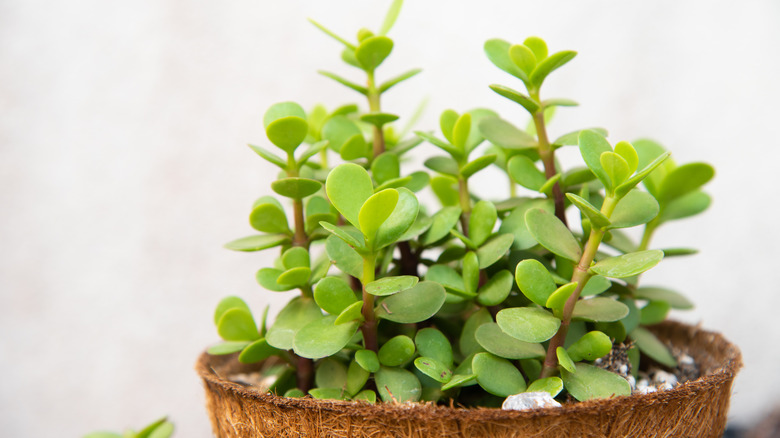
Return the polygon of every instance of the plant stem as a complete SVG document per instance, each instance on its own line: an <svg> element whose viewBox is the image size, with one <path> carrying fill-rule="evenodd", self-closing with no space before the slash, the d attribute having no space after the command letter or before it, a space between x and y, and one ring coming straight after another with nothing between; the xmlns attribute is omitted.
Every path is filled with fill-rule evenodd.
<svg viewBox="0 0 780 438"><path fill-rule="evenodd" d="M313 364L313 360L296 355L293 353L296 363L296 376L297 388L305 394L312 388L314 373Z"/></svg>
<svg viewBox="0 0 780 438"><path fill-rule="evenodd" d="M639 251L647 250L652 236L659 224L658 218L656 217L645 225L641 242L638 248Z"/></svg>
<svg viewBox="0 0 780 438"><path fill-rule="evenodd" d="M605 233L604 229L592 229L580 259L575 268L570 282L577 282L577 287L567 300L562 313L561 326L549 343L540 378L552 377L557 371L558 362L557 355L557 348L563 346L566 338L571 321L573 312L582 290L592 276L588 271L595 257ZM610 217L618 201L614 196L606 196L601 211L605 216Z"/></svg>
<svg viewBox="0 0 780 438"><path fill-rule="evenodd" d="M468 180L464 177L460 177L458 181L459 185L459 200L462 211L460 218L462 230L463 234L468 237L468 227L471 209L471 202L468 185Z"/></svg>
<svg viewBox="0 0 780 438"><path fill-rule="evenodd" d="M545 176L548 180L557 173L555 165L554 150L548 139L544 117L544 110L540 104L540 108L532 115L537 134L539 146L539 154L544 166ZM559 182L556 182L552 189L552 196L554 201L556 217L568 226L565 214L565 208L564 197ZM540 102L538 91L530 93L532 98L538 103Z"/></svg>
<svg viewBox="0 0 780 438"><path fill-rule="evenodd" d="M381 112L380 98L381 94L375 85L374 72L368 72L367 86L368 90L367 94L370 112ZM374 125L373 130L373 157L375 158L385 152L385 143L383 131L380 126Z"/></svg>
<svg viewBox="0 0 780 438"><path fill-rule="evenodd" d="M362 290L363 305L361 311L365 320L361 326L361 330L363 335L364 347L375 352L378 351L377 334L377 323L374 311L374 296L370 294L366 291L366 285L374 280L376 265L376 253L373 252L363 257L363 267Z"/></svg>

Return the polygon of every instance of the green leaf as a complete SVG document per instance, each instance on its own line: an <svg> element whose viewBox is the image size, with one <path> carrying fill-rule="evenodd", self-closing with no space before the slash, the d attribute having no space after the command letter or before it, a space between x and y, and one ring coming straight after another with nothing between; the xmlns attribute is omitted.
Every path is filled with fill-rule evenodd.
<svg viewBox="0 0 780 438"><path fill-rule="evenodd" d="M318 181L306 178L290 177L277 180L271 183L271 187L277 194L298 200L302 199L315 193L321 188L322 184Z"/></svg>
<svg viewBox="0 0 780 438"><path fill-rule="evenodd" d="M399 194L397 190L393 189L387 189L372 195L368 198L360 209L358 218L361 230L366 239L366 245L371 249L373 246L377 231L382 224L387 220L398 202Z"/></svg>
<svg viewBox="0 0 780 438"><path fill-rule="evenodd" d="M526 392L545 392L550 393L551 397L555 397L562 391L564 387L563 382L559 377L554 376L536 380L530 384L526 390Z"/></svg>
<svg viewBox="0 0 780 438"><path fill-rule="evenodd" d="M637 176L646 170L651 162L658 162L657 168L646 174L643 182L648 191L655 196L658 195L658 190L662 181L669 172L677 166L673 160L662 158L669 156L669 152L666 151L663 146L654 141L647 139L640 139L633 142L633 146L637 152L639 161L638 166L642 171L638 172Z"/></svg>
<svg viewBox="0 0 780 438"><path fill-rule="evenodd" d="M540 193L546 194L549 198L551 195L553 187L561 178L562 174L558 173L546 180L544 184L537 190Z"/></svg>
<svg viewBox="0 0 780 438"><path fill-rule="evenodd" d="M601 182L603 186L609 189L612 188L612 181L605 170L602 166L600 158L604 152L612 152L612 148L605 138L597 132L590 130L582 130L579 134L579 146L580 152L587 166L596 176Z"/></svg>
<svg viewBox="0 0 780 438"><path fill-rule="evenodd" d="M242 350L252 342L248 341L229 341L218 344L208 348L207 353L211 355L222 355L231 354Z"/></svg>
<svg viewBox="0 0 780 438"><path fill-rule="evenodd" d="M348 49L351 51L355 51L356 47L341 37L340 37L322 25L310 18L308 20L314 25L326 34L344 45Z"/></svg>
<svg viewBox="0 0 780 438"><path fill-rule="evenodd" d="M402 74L384 82L379 86L379 92L383 93L399 83L411 78L418 74L423 70L419 69L413 69Z"/></svg>
<svg viewBox="0 0 780 438"><path fill-rule="evenodd" d="M541 102L542 109L546 109L556 107L574 107L579 106L579 103L575 101L570 99L558 98L554 98L550 99L546 99ZM557 144L556 142L552 144Z"/></svg>
<svg viewBox="0 0 780 438"><path fill-rule="evenodd" d="M660 221L663 222L685 218L701 213L708 208L711 202L710 196L703 192L697 190L683 195L668 202L664 207L663 211L660 216Z"/></svg>
<svg viewBox="0 0 780 438"><path fill-rule="evenodd" d="M484 324L493 322L493 319L489 311L485 308L481 308L469 316L464 325L459 340L459 348L462 355L467 356L483 350L481 346L476 339L475 334L478 327Z"/></svg>
<svg viewBox="0 0 780 438"><path fill-rule="evenodd" d="M441 383L447 383L452 377L452 371L447 366L435 359L428 357L418 357L414 362L415 367L421 372L431 378Z"/></svg>
<svg viewBox="0 0 780 438"><path fill-rule="evenodd" d="M342 400L346 399L346 395L343 389L331 388L314 388L309 390L309 394L315 399L324 400Z"/></svg>
<svg viewBox="0 0 780 438"><path fill-rule="evenodd" d="M645 250L626 254L601 260L589 269L589 273L596 274L611 278L626 278L638 275L650 269L659 263L663 257L663 252L659 250Z"/></svg>
<svg viewBox="0 0 780 438"><path fill-rule="evenodd" d="M567 352L570 358L576 362L583 360L587 360L591 361L604 356L609 353L612 347L612 342L607 335L599 331L592 331L587 333L567 348Z"/></svg>
<svg viewBox="0 0 780 438"><path fill-rule="evenodd" d="M509 56L512 62L522 71L527 75L531 75L531 74L536 66L537 62L535 55L531 49L523 45L514 44L509 49Z"/></svg>
<svg viewBox="0 0 780 438"><path fill-rule="evenodd" d="M541 344L521 341L503 332L497 324L492 322L480 325L475 332L475 337L478 343L487 351L497 356L511 360L520 359L537 358L542 359L545 355L545 350Z"/></svg>
<svg viewBox="0 0 780 438"><path fill-rule="evenodd" d="M443 111L439 119L440 128L444 136L449 142L454 144L453 137L453 131L456 124L460 116L457 112L451 109L446 109L448 110Z"/></svg>
<svg viewBox="0 0 780 438"><path fill-rule="evenodd" d="M484 50L488 58L495 66L516 77L524 81L527 81L528 77L521 69L517 67L510 57L509 52L511 44L503 40L497 39L490 39L484 43Z"/></svg>
<svg viewBox="0 0 780 438"><path fill-rule="evenodd" d="M629 310L627 306L621 302L607 297L594 297L596 298L585 299L577 301L572 316L573 319L583 320L597 322L606 322L617 321L623 318L629 314Z"/></svg>
<svg viewBox="0 0 780 438"><path fill-rule="evenodd" d="M479 247L477 254L479 261L479 268L484 269L492 265L502 258L508 251L512 245L515 237L511 234L498 234Z"/></svg>
<svg viewBox="0 0 780 438"><path fill-rule="evenodd" d="M613 151L624 159L628 166L629 174L633 174L637 170L638 164L638 156L636 151L633 146L629 143L625 141L621 141L616 144Z"/></svg>
<svg viewBox="0 0 780 438"><path fill-rule="evenodd" d="M533 302L541 306L545 306L549 298L556 290L556 286L552 276L542 263L535 259L526 259L517 264L515 274L515 279L521 292L529 299Z"/></svg>
<svg viewBox="0 0 780 438"><path fill-rule="evenodd" d="M507 334L519 340L527 342L536 343L545 341L553 337L558 330L561 323L559 319L543 309L527 307L520 307L518 308L509 308L499 311L496 316L496 321L500 328Z"/></svg>
<svg viewBox="0 0 780 438"><path fill-rule="evenodd" d="M378 353L378 358L381 365L393 367L403 365L413 358L415 351L415 345L413 340L407 336L403 335L398 335L385 342L379 350Z"/></svg>
<svg viewBox="0 0 780 438"><path fill-rule="evenodd" d="M440 331L432 327L428 327L418 331L415 337L415 344L420 355L426 357L434 359L446 366L448 368L452 367L453 361L453 351L449 341L445 335Z"/></svg>
<svg viewBox="0 0 780 438"><path fill-rule="evenodd" d="M540 109L539 105L529 97L513 89L500 85L494 84L489 86L493 91L502 96L519 104L531 114L533 114Z"/></svg>
<svg viewBox="0 0 780 438"><path fill-rule="evenodd" d="M575 57L577 53L573 51L561 51L551 55L540 62L529 76L529 81L538 88L549 74L567 63Z"/></svg>
<svg viewBox="0 0 780 438"><path fill-rule="evenodd" d="M393 210L387 219L378 228L374 245L376 249L380 249L391 244L396 242L414 223L419 211L419 204L417 199L411 191L405 188L397 188L398 200Z"/></svg>
<svg viewBox="0 0 780 438"><path fill-rule="evenodd" d="M86 435L82 438L126 438L122 435L117 433L101 431L97 431L99 432L93 432ZM131 438L135 438L133 437L131 436Z"/></svg>
<svg viewBox="0 0 780 438"><path fill-rule="evenodd" d="M373 373L377 372L380 368L379 360L375 352L371 350L364 349L356 351L355 356L355 361L365 370L369 372Z"/></svg>
<svg viewBox="0 0 780 438"><path fill-rule="evenodd" d="M373 390L367 389L362 391L361 391L352 398L353 401L364 401L372 404L376 404L376 394Z"/></svg>
<svg viewBox="0 0 780 438"><path fill-rule="evenodd" d="M441 389L444 391L457 387L462 386L469 386L466 384L473 384L476 379L476 374L463 375L461 374L454 374L451 378L448 383L442 385Z"/></svg>
<svg viewBox="0 0 780 438"><path fill-rule="evenodd" d="M607 151L601 154L600 159L600 163L610 180L610 184L606 186L608 189L619 186L629 178L630 172L628 163L619 155L613 152Z"/></svg>
<svg viewBox="0 0 780 438"><path fill-rule="evenodd" d="M671 307L669 304L663 301L650 301L648 304L641 308L641 316L640 323L643 325L651 325L659 323L665 320Z"/></svg>
<svg viewBox="0 0 780 438"><path fill-rule="evenodd" d="M234 296L228 296L230 297L223 298L218 304L215 310L214 317L214 321L215 325L218 325L220 320L224 313L231 309L236 308L242 309L246 311L251 315L251 311L245 301L238 297Z"/></svg>
<svg viewBox="0 0 780 438"><path fill-rule="evenodd" d="M578 284L577 282L572 282L564 285L555 290L549 297L545 304L546 307L552 310L555 316L562 319L563 309L568 299L576 289Z"/></svg>
<svg viewBox="0 0 780 438"><path fill-rule="evenodd" d="M554 208L553 201L549 199L540 199L516 198L520 204L507 216L503 219L499 228L499 233L512 233L515 237L513 244L513 249L518 250L522 250L530 248L538 244L529 230L525 221L525 215L528 210L534 208L541 208L549 212L554 212Z"/></svg>
<svg viewBox="0 0 780 438"><path fill-rule="evenodd" d="M331 149L337 152L341 150L344 145L350 142L357 142L361 141L365 142L363 135L359 127L353 121L342 115L338 116L334 116L328 119L323 126L321 134L323 139L327 140Z"/></svg>
<svg viewBox="0 0 780 438"><path fill-rule="evenodd" d="M276 318L275 322L266 334L266 339L269 345L282 350L288 350L292 349L294 336L300 328L312 321L322 318L322 314L319 307L312 298L296 297L287 304L281 311Z"/></svg>
<svg viewBox="0 0 780 438"><path fill-rule="evenodd" d="M608 227L610 224L610 220L595 207L583 198L572 193L566 193L566 197L581 211L584 216L590 220L592 226L601 229Z"/></svg>
<svg viewBox="0 0 780 438"><path fill-rule="evenodd" d="M308 251L302 247L294 247L285 251L282 256L282 264L286 269L290 269L300 267L310 267L310 259Z"/></svg>
<svg viewBox="0 0 780 438"><path fill-rule="evenodd" d="M432 223L426 234L423 235L422 244L427 246L440 240L449 235L450 230L455 226L459 219L462 210L458 207L451 206L453 207L444 207L432 216Z"/></svg>
<svg viewBox="0 0 780 438"><path fill-rule="evenodd" d="M329 315L313 321L305 325L295 334L293 341L293 350L300 356L312 359L317 359L335 354L345 347L357 330L359 326L359 322L351 322L343 324L335 324L337 316Z"/></svg>
<svg viewBox="0 0 780 438"><path fill-rule="evenodd" d="M266 112L264 116L264 125L268 139L275 145L286 152L291 153L303 142L308 132L308 126L305 112L297 103L291 102L282 102L271 106Z"/></svg>
<svg viewBox="0 0 780 438"><path fill-rule="evenodd" d="M651 301L662 301L668 303L671 308L686 310L694 308L694 304L681 294L677 292L668 289L656 287L642 287L634 290L634 296L638 299L643 299Z"/></svg>
<svg viewBox="0 0 780 438"><path fill-rule="evenodd" d="M417 284L419 280L417 276L394 276L392 277L386 277L369 283L365 285L366 292L375 296L387 296L392 295L401 291L409 289Z"/></svg>
<svg viewBox="0 0 780 438"><path fill-rule="evenodd" d="M311 274L311 269L308 267L298 267L296 268L292 268L280 273L276 278L276 283L281 286L301 286L306 284Z"/></svg>
<svg viewBox="0 0 780 438"><path fill-rule="evenodd" d="M371 172L377 183L382 184L393 179L399 178L400 174L400 162L398 157L399 156L391 152L385 152L375 158L371 165Z"/></svg>
<svg viewBox="0 0 780 438"><path fill-rule="evenodd" d="M654 360L661 364L672 368L677 366L677 361L666 346L652 333L644 328L640 327L636 327L630 334L630 336L635 342L640 351Z"/></svg>
<svg viewBox="0 0 780 438"><path fill-rule="evenodd" d="M347 373L346 386L347 392L352 396L358 393L364 386L371 374L361 366L354 360L352 360L349 365Z"/></svg>
<svg viewBox="0 0 780 438"><path fill-rule="evenodd" d="M339 277L327 277L318 282L314 289L313 296L318 306L328 313L334 315L338 315L346 308L357 301L354 293L347 283Z"/></svg>
<svg viewBox="0 0 780 438"><path fill-rule="evenodd" d="M626 334L630 333L639 325L641 312L636 305L634 298L623 297L618 300L627 306L629 310L629 314L625 317L620 320L620 322L625 330Z"/></svg>
<svg viewBox="0 0 780 438"><path fill-rule="evenodd" d="M468 113L464 113L457 119L452 129L452 137L451 142L453 146L462 151L466 151L466 144L471 128L471 115Z"/></svg>
<svg viewBox="0 0 780 438"><path fill-rule="evenodd" d="M318 73L335 81L361 94L366 95L368 94L368 89L360 85L354 83L342 77L330 72L322 70L318 70Z"/></svg>
<svg viewBox="0 0 780 438"><path fill-rule="evenodd" d="M339 361L331 358L326 358L319 362L315 374L315 385L320 388L325 389L344 389L347 382L347 367Z"/></svg>
<svg viewBox="0 0 780 438"><path fill-rule="evenodd" d="M276 155L258 146L253 145L249 143L249 147L255 151L256 153L267 161L277 166L283 170L287 169L288 163L284 160Z"/></svg>
<svg viewBox="0 0 780 438"><path fill-rule="evenodd" d="M238 307L234 307L224 312L221 317L217 325L217 331L221 338L227 341L252 341L259 338L259 333L251 313L246 309Z"/></svg>
<svg viewBox="0 0 780 438"><path fill-rule="evenodd" d="M415 131L416 135L426 141L438 147L451 155L456 158L461 158L462 152L453 146L447 143L428 133L419 131Z"/></svg>
<svg viewBox="0 0 780 438"><path fill-rule="evenodd" d="M453 158L444 156L435 156L425 160L424 165L428 168L435 171L440 173L457 177L459 174L459 168L457 162Z"/></svg>
<svg viewBox="0 0 780 438"><path fill-rule="evenodd" d="M378 34L381 35L386 35L390 30L394 24L400 12L401 8L403 4L403 0L394 0L390 7L380 28Z"/></svg>
<svg viewBox="0 0 780 438"><path fill-rule="evenodd" d="M579 130L570 132L559 137L551 143L559 146L578 145L579 143L579 135L583 130ZM608 134L607 129L596 127L586 129L595 132L605 138Z"/></svg>
<svg viewBox="0 0 780 438"><path fill-rule="evenodd" d="M421 383L414 374L404 369L389 367L381 367L379 371L375 374L376 385L380 396L385 403L395 403L414 402L419 401L422 392Z"/></svg>
<svg viewBox="0 0 780 438"><path fill-rule="evenodd" d="M698 189L712 179L714 175L714 169L709 165L705 163L689 163L678 167L668 173L661 183L657 197L659 203L664 204Z"/></svg>
<svg viewBox="0 0 780 438"><path fill-rule="evenodd" d="M344 228L336 226L330 223L322 221L320 224L323 228L346 243L355 248L363 249L366 245L364 239L361 235L360 239L345 230Z"/></svg>
<svg viewBox="0 0 780 438"><path fill-rule="evenodd" d="M423 281L411 288L388 297L382 301L376 312L377 317L399 323L414 323L426 320L432 316L440 309L444 302L446 295L444 288L439 284L428 281Z"/></svg>
<svg viewBox="0 0 780 438"><path fill-rule="evenodd" d="M480 273L477 256L473 251L468 251L464 257L462 263L462 274L465 290L470 295L474 296L476 293L480 278Z"/></svg>
<svg viewBox="0 0 780 438"><path fill-rule="evenodd" d="M572 373L564 370L561 374L562 379L567 390L573 397L579 401L583 401L600 398L610 398L614 396L622 396L631 394L631 387L627 380L618 375L603 369L583 363L576 364L576 372Z"/></svg>
<svg viewBox="0 0 780 438"><path fill-rule="evenodd" d="M300 389L296 388L291 388L285 392L283 396L285 397L292 398L300 398L305 396L305 394Z"/></svg>
<svg viewBox="0 0 780 438"><path fill-rule="evenodd" d="M590 278L582 290L580 294L581 297L585 297L597 295L602 293L608 290L612 285L611 281L604 277L596 275Z"/></svg>
<svg viewBox="0 0 780 438"><path fill-rule="evenodd" d="M326 251L329 257L342 272L357 278L362 278L363 262L362 257L342 239L336 236L331 236L326 241Z"/></svg>
<svg viewBox="0 0 780 438"><path fill-rule="evenodd" d="M261 338L247 346L241 353L238 358L239 362L245 364L256 363L266 359L271 356L279 353L279 351L267 343L266 339Z"/></svg>
<svg viewBox="0 0 780 438"><path fill-rule="evenodd" d="M360 116L360 120L377 127L382 128L384 125L392 122L398 120L399 116L394 114L377 112L371 112Z"/></svg>
<svg viewBox="0 0 780 438"><path fill-rule="evenodd" d="M358 217L361 208L368 198L374 194L372 181L368 173L363 167L349 162L338 166L331 171L326 180L326 191L329 199L340 213L354 226L359 227L359 221Z"/></svg>
<svg viewBox="0 0 780 438"><path fill-rule="evenodd" d="M460 173L464 178L468 178L479 171L484 169L495 162L497 157L495 154L488 154L477 158L469 162L460 169Z"/></svg>
<svg viewBox="0 0 780 438"><path fill-rule="evenodd" d="M501 397L505 397L523 392L526 388L526 384L519 370L510 361L495 356L489 353L479 353L474 356L472 363L473 370L477 377L477 381L482 388L489 393Z"/></svg>
<svg viewBox="0 0 780 438"><path fill-rule="evenodd" d="M294 288L295 284L282 284L278 282L279 277L286 271L274 268L261 268L256 274L256 280L262 287L270 291L279 292L284 292Z"/></svg>
<svg viewBox="0 0 780 438"><path fill-rule="evenodd" d="M553 253L576 263L580 260L582 253L579 243L566 226L553 214L539 208L535 208L527 211L525 215L525 221L530 232L540 245Z"/></svg>
<svg viewBox="0 0 780 438"><path fill-rule="evenodd" d="M393 48L393 41L389 38L380 35L367 38L362 41L355 51L355 57L363 69L368 72L373 72L389 55Z"/></svg>
<svg viewBox="0 0 780 438"><path fill-rule="evenodd" d="M481 120L478 126L481 133L488 141L502 148L514 150L523 150L534 149L538 146L536 140L529 134L517 128L510 123L497 117L488 117Z"/></svg>
<svg viewBox="0 0 780 438"><path fill-rule="evenodd" d="M248 252L253 251L257 251L274 247L288 243L291 239L289 235L285 234L269 234L265 235L260 235L250 236L238 239L225 244L225 248L238 251L244 251Z"/></svg>
<svg viewBox="0 0 780 438"><path fill-rule="evenodd" d="M490 278L479 290L477 298L477 302L482 306L493 306L498 305L504 301L509 295L511 291L513 283L513 277L511 272L507 270L502 270L490 276Z"/></svg>
<svg viewBox="0 0 780 438"><path fill-rule="evenodd" d="M534 54L536 59L540 61L545 59L548 55L548 49L546 44L544 40L540 38L535 36L531 36L526 39L523 43L523 45L531 49Z"/></svg>
<svg viewBox="0 0 780 438"><path fill-rule="evenodd" d="M607 229L622 228L626 228L648 223L658 215L659 209L658 203L652 195L646 192L638 190L632 190L625 195L618 203L610 217L611 224Z"/></svg>
<svg viewBox="0 0 780 438"><path fill-rule="evenodd" d="M531 190L538 191L545 183L547 179L544 173L539 170L531 159L524 155L516 155L510 159L507 165L507 171L512 180L516 182L522 186Z"/></svg>
<svg viewBox="0 0 780 438"><path fill-rule="evenodd" d="M668 151L657 158L621 185L615 189L615 193L618 197L622 196L636 186L640 182L649 176L651 178L656 174L655 171L666 161L670 154ZM650 188L654 186L648 181L646 181L646 186L650 192L657 198L657 190Z"/></svg>
<svg viewBox="0 0 780 438"><path fill-rule="evenodd" d="M489 201L483 200L476 203L473 208L469 220L469 236L473 243L478 246L483 244L492 233L494 227L497 220L497 211L494 204Z"/></svg>
<svg viewBox="0 0 780 438"><path fill-rule="evenodd" d="M556 349L556 354L558 361L560 367L567 371L572 372L576 371L576 367L573 360L569 356L565 348L559 346Z"/></svg>

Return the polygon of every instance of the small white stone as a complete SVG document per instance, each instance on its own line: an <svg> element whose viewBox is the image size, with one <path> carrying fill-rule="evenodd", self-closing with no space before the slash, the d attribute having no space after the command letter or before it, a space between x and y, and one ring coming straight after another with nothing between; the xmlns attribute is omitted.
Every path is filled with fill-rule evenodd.
<svg viewBox="0 0 780 438"><path fill-rule="evenodd" d="M675 386L668 382L667 382L658 386L658 389L661 390L669 390L673 388Z"/></svg>
<svg viewBox="0 0 780 438"><path fill-rule="evenodd" d="M547 392L525 392L507 397L502 406L502 409L507 410L517 410L521 411L541 408L554 407L561 407L560 403L553 399L551 395Z"/></svg>
<svg viewBox="0 0 780 438"><path fill-rule="evenodd" d="M642 378L644 379L640 379L636 384L636 389L640 391L643 390L648 387L650 383L649 380Z"/></svg>
<svg viewBox="0 0 780 438"><path fill-rule="evenodd" d="M679 357L678 361L680 364L691 365L695 364L695 360L690 356L687 354L683 354Z"/></svg>
<svg viewBox="0 0 780 438"><path fill-rule="evenodd" d="M630 375L626 377L626 379L629 383L632 389L636 389L636 387L637 383L635 377L632 375Z"/></svg>
<svg viewBox="0 0 780 438"><path fill-rule="evenodd" d="M659 370L654 373L653 378L653 382L657 384L664 384L668 383L672 386L676 385L678 381L676 375L660 370Z"/></svg>
<svg viewBox="0 0 780 438"><path fill-rule="evenodd" d="M628 365L624 364L619 367L619 372L624 375L628 374Z"/></svg>
<svg viewBox="0 0 780 438"><path fill-rule="evenodd" d="M640 394L647 394L656 392L657 390L655 387L651 386L647 386L642 388L637 388L637 390L636 392Z"/></svg>

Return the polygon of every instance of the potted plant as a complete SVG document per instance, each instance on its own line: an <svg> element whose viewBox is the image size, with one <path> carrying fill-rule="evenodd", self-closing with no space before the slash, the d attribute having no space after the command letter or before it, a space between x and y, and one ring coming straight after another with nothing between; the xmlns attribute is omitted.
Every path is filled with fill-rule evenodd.
<svg viewBox="0 0 780 438"><path fill-rule="evenodd" d="M329 111L320 105L307 113L292 101L272 105L263 116L266 136L276 150L251 145L256 153L281 171L271 187L291 208L269 195L255 201L248 222L260 233L228 243L227 248L240 251L278 250L275 266L260 268L256 280L265 290L293 296L271 324L266 311L257 319L242 298L227 297L218 304L213 320L224 342L208 349L196 366L204 381L215 434L219 436L619 436L718 436L723 431L732 380L741 363L739 350L717 334L665 320L668 310L693 307L681 294L665 288L641 284L639 277L666 257L692 254L689 249L653 249L652 236L662 224L703 212L711 198L700 189L715 175L706 163L676 164L662 146L650 140L609 142L603 128L589 128L550 138L547 125L556 108L578 105L569 99L542 99L540 91L547 76L577 56L574 51L549 52L545 41L534 36L517 45L496 39L485 42L487 58L523 86L523 92L501 85L490 85L496 93L519 104L531 117L525 131L487 109L441 113L439 134L396 128L398 116L382 110L381 95L421 71L417 68L381 83L375 71L394 49L388 34L402 5L396 0L378 32L361 29L352 43L316 22L312 23L344 46L340 58L365 73L365 86L327 71L319 72L367 98L368 113L348 104ZM508 199L479 199L469 189L470 180L498 173L511 192ZM423 163L429 172L401 170L412 150L424 142L440 149ZM554 155L559 148L578 148L584 165L563 170ZM423 205L415 194L430 187L439 204ZM621 230L643 226L639 244ZM331 166L334 154L344 162Z"/></svg>

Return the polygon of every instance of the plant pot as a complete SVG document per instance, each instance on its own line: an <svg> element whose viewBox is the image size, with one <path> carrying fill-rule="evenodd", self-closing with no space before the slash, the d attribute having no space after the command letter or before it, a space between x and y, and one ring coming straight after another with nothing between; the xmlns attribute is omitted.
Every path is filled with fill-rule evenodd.
<svg viewBox="0 0 780 438"><path fill-rule="evenodd" d="M679 385L673 389L653 393L567 404L562 407L522 412L483 408L468 409L424 404L375 404L305 398L286 398L255 391L220 377L228 373L257 369L257 364L250 366L239 364L234 356L213 356L203 353L195 368L205 383L208 410L216 437L377 437L381 436L414 437L720 437L725 429L732 382L742 363L740 350L719 334L681 323L668 321L651 328L660 339L680 348L695 359L703 377Z"/></svg>

